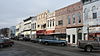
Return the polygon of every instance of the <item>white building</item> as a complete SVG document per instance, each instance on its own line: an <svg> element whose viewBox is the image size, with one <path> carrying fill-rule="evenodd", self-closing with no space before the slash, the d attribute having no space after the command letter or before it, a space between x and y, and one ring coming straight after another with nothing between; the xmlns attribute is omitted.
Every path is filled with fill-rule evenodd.
<svg viewBox="0 0 100 56"><path fill-rule="evenodd" d="M55 30L55 25L56 27L55 20L55 12L51 12L53 13L48 13L47 16L46 27L46 31L47 35L50 34L48 35L53 34L54 34Z"/></svg>
<svg viewBox="0 0 100 56"><path fill-rule="evenodd" d="M16 35L15 33L16 36L21 35L23 35L24 26L23 28L24 24L24 22L20 22L20 23L16 25Z"/></svg>
<svg viewBox="0 0 100 56"><path fill-rule="evenodd" d="M31 21L32 17L30 17L28 18L22 21L24 21L24 27L23 25L24 29L23 32L24 36L30 37L31 31Z"/></svg>
<svg viewBox="0 0 100 56"><path fill-rule="evenodd" d="M83 31L85 40L91 39L89 38L88 37L89 34L89 37L98 36L100 37L100 0L81 0L83 4L83 25L84 23Z"/></svg>
<svg viewBox="0 0 100 56"><path fill-rule="evenodd" d="M35 15L33 18L32 16L31 25L31 39L34 38L36 38L36 25L37 17Z"/></svg>

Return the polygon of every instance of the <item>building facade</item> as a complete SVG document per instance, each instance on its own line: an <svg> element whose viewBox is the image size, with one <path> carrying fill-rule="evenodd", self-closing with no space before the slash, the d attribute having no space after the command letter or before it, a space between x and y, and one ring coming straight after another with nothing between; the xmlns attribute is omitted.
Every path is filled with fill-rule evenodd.
<svg viewBox="0 0 100 56"><path fill-rule="evenodd" d="M24 26L24 22L23 21L21 22L20 23L16 25L16 32L15 36L23 35Z"/></svg>
<svg viewBox="0 0 100 56"><path fill-rule="evenodd" d="M100 37L100 12L99 14L100 10L100 5L99 7L100 3L100 0L81 0L83 4L83 19L84 29L83 27L84 38L87 40L91 39L93 37Z"/></svg>
<svg viewBox="0 0 100 56"><path fill-rule="evenodd" d="M67 14L66 21L67 19L66 23L67 21L66 25L67 23L66 27L67 25L66 30L67 37L66 35L66 42L67 40L69 45L70 44L72 46L76 46L78 41L80 40L84 40L84 38L82 38L82 34L83 24L83 7L81 2L77 2L77 3L70 5L67 7L67 11L66 16Z"/></svg>
<svg viewBox="0 0 100 56"><path fill-rule="evenodd" d="M46 27L46 35L51 35L55 33L55 25L56 27L55 20L55 12L51 12L53 13L49 13L47 14Z"/></svg>
<svg viewBox="0 0 100 56"><path fill-rule="evenodd" d="M67 8L68 7L64 7L64 8L59 9L55 11L56 23L55 30L55 34L58 38L62 38L66 39L66 31L67 19L66 20L67 16L67 12L66 14Z"/></svg>
<svg viewBox="0 0 100 56"><path fill-rule="evenodd" d="M18 36L19 32L19 24L17 24L16 27L16 34L14 35Z"/></svg>
<svg viewBox="0 0 100 56"><path fill-rule="evenodd" d="M45 34L46 32L46 26L47 14L50 12L47 10L37 15L37 19L36 26L37 30L36 28L37 32L36 30L37 37L38 37Z"/></svg>
<svg viewBox="0 0 100 56"><path fill-rule="evenodd" d="M31 38L30 33L31 35L31 23L32 17L30 17L28 18L22 21L24 21L24 28L23 32L24 36Z"/></svg>
<svg viewBox="0 0 100 56"><path fill-rule="evenodd" d="M31 21L31 39L37 38L36 37L36 26L37 18L38 17L34 16Z"/></svg>

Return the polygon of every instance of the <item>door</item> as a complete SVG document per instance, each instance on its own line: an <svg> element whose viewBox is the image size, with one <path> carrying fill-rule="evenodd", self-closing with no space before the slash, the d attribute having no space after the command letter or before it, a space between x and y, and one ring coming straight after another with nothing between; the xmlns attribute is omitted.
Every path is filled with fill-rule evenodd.
<svg viewBox="0 0 100 56"><path fill-rule="evenodd" d="M93 43L94 48L99 49L100 49L100 38L96 37L93 42L92 45Z"/></svg>
<svg viewBox="0 0 100 56"><path fill-rule="evenodd" d="M72 43L75 44L76 40L75 39L75 35L74 34L72 35L73 39Z"/></svg>
<svg viewBox="0 0 100 56"><path fill-rule="evenodd" d="M98 43L99 41L99 49L100 47L100 36L99 39Z"/></svg>

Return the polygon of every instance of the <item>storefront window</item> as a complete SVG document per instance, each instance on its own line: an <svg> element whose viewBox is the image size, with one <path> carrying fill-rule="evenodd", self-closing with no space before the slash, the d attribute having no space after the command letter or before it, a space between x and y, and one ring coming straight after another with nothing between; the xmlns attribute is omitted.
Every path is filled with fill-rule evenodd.
<svg viewBox="0 0 100 56"><path fill-rule="evenodd" d="M78 33L78 40L82 40L82 33Z"/></svg>
<svg viewBox="0 0 100 56"><path fill-rule="evenodd" d="M75 43L75 35L73 33L72 37L73 35L73 43Z"/></svg>
<svg viewBox="0 0 100 56"><path fill-rule="evenodd" d="M70 44L70 35L68 35L68 41Z"/></svg>

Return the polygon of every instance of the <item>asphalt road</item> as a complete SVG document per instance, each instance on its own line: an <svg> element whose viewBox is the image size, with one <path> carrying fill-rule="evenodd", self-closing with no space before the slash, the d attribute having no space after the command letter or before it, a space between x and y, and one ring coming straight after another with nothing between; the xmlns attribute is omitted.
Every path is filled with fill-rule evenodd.
<svg viewBox="0 0 100 56"><path fill-rule="evenodd" d="M48 46L35 43L20 41L14 41L15 43L15 45L11 47L7 47L3 48L0 49L0 56L100 56L100 50L96 51L98 50L94 50L93 52L85 52L82 50L78 48L74 47L69 47L55 46L50 45Z"/></svg>

